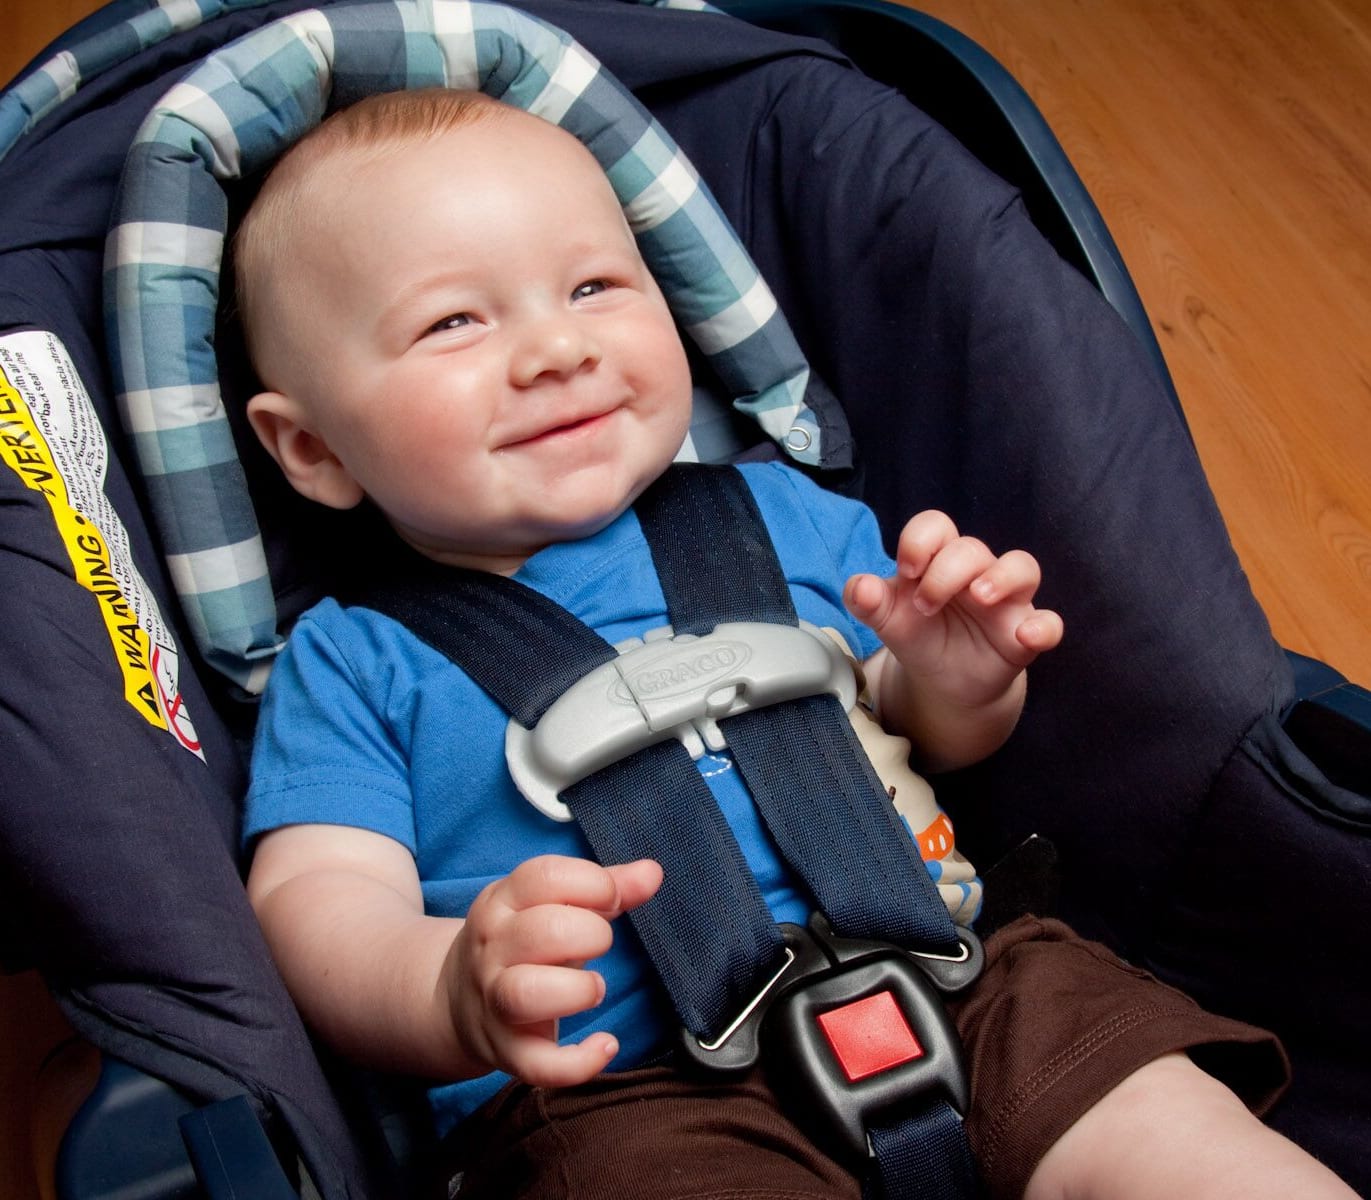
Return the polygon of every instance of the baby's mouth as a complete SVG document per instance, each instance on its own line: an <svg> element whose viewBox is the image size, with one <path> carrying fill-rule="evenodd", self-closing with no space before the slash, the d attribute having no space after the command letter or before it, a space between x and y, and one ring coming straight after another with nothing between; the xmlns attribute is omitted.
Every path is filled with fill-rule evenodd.
<svg viewBox="0 0 1371 1200"><path fill-rule="evenodd" d="M579 433L587 432L608 420L617 409L611 408L588 414L557 424L545 427L527 435L514 438L505 444L505 448L534 446L574 436Z"/></svg>

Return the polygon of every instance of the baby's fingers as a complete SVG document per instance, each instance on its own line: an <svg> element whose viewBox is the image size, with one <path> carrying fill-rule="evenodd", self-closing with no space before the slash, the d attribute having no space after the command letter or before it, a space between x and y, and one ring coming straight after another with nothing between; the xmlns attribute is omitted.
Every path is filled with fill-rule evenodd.
<svg viewBox="0 0 1371 1200"><path fill-rule="evenodd" d="M974 538L961 536L945 544L927 565L912 595L912 602L916 610L926 616L931 616L964 592L996 565L994 555L984 543Z"/></svg>
<svg viewBox="0 0 1371 1200"><path fill-rule="evenodd" d="M584 1083L600 1074L619 1051L619 1043L613 1035L602 1031L593 1033L578 1043L562 1044L534 1033L526 1034L514 1030L507 1048L503 1068L526 1083L539 1087L569 1087Z"/></svg>
<svg viewBox="0 0 1371 1200"><path fill-rule="evenodd" d="M613 930L608 920L599 914L576 906L547 904L514 914L503 925L500 937L499 961L507 965L519 964L556 965L589 960L605 954L613 944Z"/></svg>
<svg viewBox="0 0 1371 1200"><path fill-rule="evenodd" d="M605 983L598 973L570 967L540 967L519 964L504 971L493 988L488 1001L497 1020L493 1033L494 1064L534 1086L559 1087L580 1084L599 1074L619 1050L617 1039L606 1033L591 1034L579 1043L559 1045L557 1041L557 1020L597 1005L604 999Z"/></svg>
<svg viewBox="0 0 1371 1200"><path fill-rule="evenodd" d="M610 920L650 899L661 883L661 867L649 859L607 868L588 860L558 855L544 855L527 860L483 891L473 906L472 916L478 906L496 907L505 912L518 912L544 905L573 906L597 913Z"/></svg>
<svg viewBox="0 0 1371 1200"><path fill-rule="evenodd" d="M908 521L901 532L896 553L899 575L905 579L916 580L922 578L929 564L944 547L959 538L959 532L955 524L947 514L934 510L926 510L917 514Z"/></svg>
<svg viewBox="0 0 1371 1200"><path fill-rule="evenodd" d="M1012 550L992 561L975 579L970 586L971 595L981 604L988 605L1010 602L1030 602L1041 582L1041 570L1035 557L1025 551Z"/></svg>
<svg viewBox="0 0 1371 1200"><path fill-rule="evenodd" d="M871 574L852 576L845 585L844 601L851 614L869 627L878 631L886 624L894 608L896 592L894 586L889 582Z"/></svg>
<svg viewBox="0 0 1371 1200"><path fill-rule="evenodd" d="M492 1014L501 1025L510 1027L531 1026L556 1020L597 1006L605 996L605 982L598 972L570 966L548 966L522 963L506 968L491 985L487 1002Z"/></svg>
<svg viewBox="0 0 1371 1200"><path fill-rule="evenodd" d="M1038 655L1056 648L1060 643L1064 634L1064 621L1055 611L1044 609L1036 609L1016 628L1016 638L1020 645L1033 654Z"/></svg>
<svg viewBox="0 0 1371 1200"><path fill-rule="evenodd" d="M1041 582L1041 571L1037 560L1027 552L1016 550L1004 554L971 583L969 591L975 602L985 610L992 624L1013 632L1014 641L1032 656L1054 649L1061 641L1064 631L1063 619L1052 610L1034 607L1032 602ZM1004 613L1002 620L993 620L995 611Z"/></svg>

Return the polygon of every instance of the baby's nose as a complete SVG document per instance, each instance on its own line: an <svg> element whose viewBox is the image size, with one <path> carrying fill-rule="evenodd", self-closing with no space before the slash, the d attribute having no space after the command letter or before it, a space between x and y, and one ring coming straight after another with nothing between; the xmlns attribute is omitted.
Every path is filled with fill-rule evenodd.
<svg viewBox="0 0 1371 1200"><path fill-rule="evenodd" d="M528 387L545 378L566 378L599 363L602 355L598 342L580 323L569 315L545 319L526 331L512 357L511 376L516 386Z"/></svg>

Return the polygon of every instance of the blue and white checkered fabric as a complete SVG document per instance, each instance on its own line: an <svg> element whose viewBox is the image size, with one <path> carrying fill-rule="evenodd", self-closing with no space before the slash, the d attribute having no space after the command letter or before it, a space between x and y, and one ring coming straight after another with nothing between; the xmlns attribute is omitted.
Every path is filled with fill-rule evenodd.
<svg viewBox="0 0 1371 1200"><path fill-rule="evenodd" d="M121 410L138 454L174 580L197 641L209 661L250 692L260 689L281 641L263 547L219 392L213 339L228 208L222 183L259 171L322 119L327 111L373 92L430 86L480 89L563 126L583 141L608 173L649 264L681 325L704 353L733 400L798 462L821 462L820 426L805 401L809 369L769 290L689 162L645 110L567 35L528 15L480 0L392 0L300 13L267 26L214 54L166 95L146 120L130 150L106 250L104 307Z"/></svg>
<svg viewBox="0 0 1371 1200"><path fill-rule="evenodd" d="M63 47L0 96L0 159L36 124L87 83L175 33L194 28L215 17L236 10L258 7L271 0L127 0L108 6L110 18L98 32L79 37L79 27L58 43Z"/></svg>

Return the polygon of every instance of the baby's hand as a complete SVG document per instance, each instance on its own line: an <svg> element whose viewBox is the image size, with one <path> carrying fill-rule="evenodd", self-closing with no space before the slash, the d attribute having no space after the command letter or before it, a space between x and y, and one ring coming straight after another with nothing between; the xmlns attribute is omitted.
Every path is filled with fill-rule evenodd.
<svg viewBox="0 0 1371 1200"><path fill-rule="evenodd" d="M557 1019L597 1006L604 998L604 979L583 965L609 950L613 936L609 921L651 898L663 880L660 866L649 859L607 869L587 860L544 855L525 862L507 876L487 886L474 901L444 966L451 1015L459 1038L475 1058L536 1086L571 1086L598 1075L619 1050L616 1039L606 1032L593 1033L575 1045L557 1044Z"/></svg>
<svg viewBox="0 0 1371 1200"><path fill-rule="evenodd" d="M908 521L899 540L896 577L885 581L873 575L856 575L846 584L845 599L850 611L876 632L910 678L936 691L942 699L969 708L995 701L1034 658L1060 643L1064 624L1056 613L1032 604L1041 579L1038 563L1029 553L1016 550L997 557L978 539L961 536L952 520L942 512L924 511Z"/></svg>

